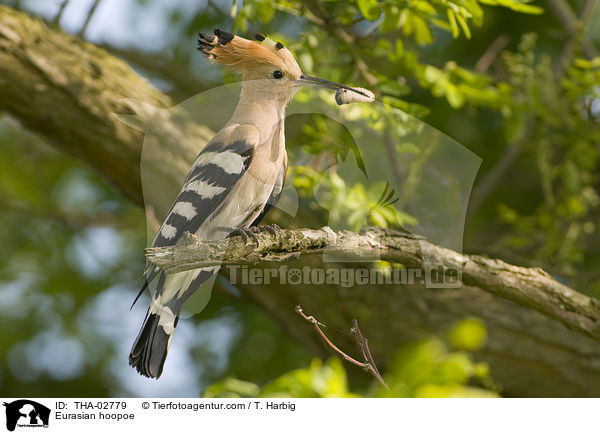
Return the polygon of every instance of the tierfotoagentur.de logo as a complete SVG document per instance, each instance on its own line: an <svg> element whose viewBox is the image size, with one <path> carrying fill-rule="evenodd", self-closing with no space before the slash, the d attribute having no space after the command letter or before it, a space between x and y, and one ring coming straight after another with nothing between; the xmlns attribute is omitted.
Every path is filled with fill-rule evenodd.
<svg viewBox="0 0 600 434"><path fill-rule="evenodd" d="M457 269L446 269L441 266L431 268L426 270L422 269L396 268L313 268L308 266L298 267L290 267L286 265L269 268L251 268L245 265L230 265L224 267L229 273L229 279L232 284L256 285L277 283L283 285L287 284L298 285L339 285L345 288L364 285L424 285L429 288L444 287L455 287L460 284L461 270Z"/></svg>

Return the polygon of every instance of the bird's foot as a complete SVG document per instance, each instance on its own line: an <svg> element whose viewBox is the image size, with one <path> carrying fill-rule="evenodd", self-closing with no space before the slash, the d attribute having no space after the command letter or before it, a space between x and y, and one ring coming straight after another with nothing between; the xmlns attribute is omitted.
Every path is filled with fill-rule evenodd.
<svg viewBox="0 0 600 434"><path fill-rule="evenodd" d="M281 228L276 224L272 224L259 226L250 227L252 228L249 228L255 232L264 232L264 231L268 232L274 236L276 238L277 238L278 232Z"/></svg>
<svg viewBox="0 0 600 434"><path fill-rule="evenodd" d="M217 229L225 231L230 231L226 237L227 238L231 238L235 236L240 236L244 239L244 243L247 244L248 240L252 239L257 246L257 248L260 244L258 238L252 230L247 228L220 227Z"/></svg>
<svg viewBox="0 0 600 434"><path fill-rule="evenodd" d="M224 238L231 238L235 236L242 236L245 244L246 244L250 238L255 243L257 247L260 246L260 242L256 234L263 232L269 232L275 238L277 238L278 232L281 228L276 224L269 224L271 225L253 226L246 228L239 228L222 226L215 229L215 230L223 232L227 234Z"/></svg>

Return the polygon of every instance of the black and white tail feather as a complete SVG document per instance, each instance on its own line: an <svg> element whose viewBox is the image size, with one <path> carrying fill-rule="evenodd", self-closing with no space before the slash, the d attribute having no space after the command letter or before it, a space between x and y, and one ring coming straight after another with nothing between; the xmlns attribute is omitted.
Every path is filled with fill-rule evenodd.
<svg viewBox="0 0 600 434"><path fill-rule="evenodd" d="M158 272L157 288L153 293L158 294L158 298L153 298L140 331L133 345L129 358L130 365L136 368L139 373L149 378L157 378L161 375L174 330L177 325L182 305L201 285L213 275L217 268L201 269L186 273L190 283L182 282L184 291L180 297L176 295L169 298L162 296L165 292L166 275L163 271ZM160 301L166 299L166 302Z"/></svg>

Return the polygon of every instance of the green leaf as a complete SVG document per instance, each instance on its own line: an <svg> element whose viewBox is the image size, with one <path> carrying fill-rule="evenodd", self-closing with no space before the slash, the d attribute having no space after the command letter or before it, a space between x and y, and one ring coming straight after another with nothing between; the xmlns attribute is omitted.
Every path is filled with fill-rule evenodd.
<svg viewBox="0 0 600 434"><path fill-rule="evenodd" d="M447 14L449 23L452 30L452 34L455 39L459 37L459 31L454 11L451 9L447 9Z"/></svg>
<svg viewBox="0 0 600 434"><path fill-rule="evenodd" d="M430 2L422 0L414 0L410 2L410 6L414 9L429 15L435 15L437 12Z"/></svg>
<svg viewBox="0 0 600 434"><path fill-rule="evenodd" d="M413 14L412 17L412 24L414 28L414 32L415 40L419 45L425 45L433 43L433 36L428 26L426 21L422 18Z"/></svg>
<svg viewBox="0 0 600 434"><path fill-rule="evenodd" d="M475 351L483 347L487 339L487 333L485 325L481 320L474 318L469 318L459 322L450 332L449 337L450 343L455 349L469 351Z"/></svg>
<svg viewBox="0 0 600 434"><path fill-rule="evenodd" d="M465 19L462 15L457 15L456 18L465 35L466 39L471 39L471 33L468 25Z"/></svg>
<svg viewBox="0 0 600 434"><path fill-rule="evenodd" d="M213 384L206 389L202 397L211 398L255 397L259 394L260 390L259 386L253 383L240 380L233 378L226 378L226 379L218 383Z"/></svg>
<svg viewBox="0 0 600 434"><path fill-rule="evenodd" d="M545 11L541 7L525 4L525 3L513 0L480 0L481 3L491 5L498 6L502 6L510 9L514 11L529 14L541 14Z"/></svg>
<svg viewBox="0 0 600 434"><path fill-rule="evenodd" d="M458 89L454 84L448 83L445 89L446 98L448 102L452 107L456 109L461 107L465 102L464 96Z"/></svg>
<svg viewBox="0 0 600 434"><path fill-rule="evenodd" d="M395 209L390 206L386 207L378 207L377 209L379 213L383 216L388 223L393 224L397 224L399 219L395 211Z"/></svg>
<svg viewBox="0 0 600 434"><path fill-rule="evenodd" d="M583 59L579 58L575 60L575 65L580 68L585 69L594 69L600 67L600 56L591 60Z"/></svg>
<svg viewBox="0 0 600 434"><path fill-rule="evenodd" d="M273 18L275 14L275 9L270 1L261 1L255 4L256 10L259 20L263 23L269 23Z"/></svg>
<svg viewBox="0 0 600 434"><path fill-rule="evenodd" d="M381 30L385 32L389 31L393 31L399 27L400 15L400 10L397 5L393 4L389 4L385 6L384 13L384 19L381 25Z"/></svg>
<svg viewBox="0 0 600 434"><path fill-rule="evenodd" d="M399 97L406 95L410 93L410 87L404 84L392 81L388 81L383 83L378 86L379 90L384 94Z"/></svg>
<svg viewBox="0 0 600 434"><path fill-rule="evenodd" d="M402 57L404 53L404 45L401 39L397 39L396 42L396 48L395 53L398 58L402 58ZM599 59L600 59L600 58L596 58Z"/></svg>
<svg viewBox="0 0 600 434"><path fill-rule="evenodd" d="M371 208L369 215L376 226L381 226L379 227L387 228L388 226L387 220L385 218L377 209L373 208L372 210Z"/></svg>
<svg viewBox="0 0 600 434"><path fill-rule="evenodd" d="M425 106L418 104L414 103L410 103L401 99L390 96L382 96L382 102L400 110L416 117L424 117L430 113L430 109Z"/></svg>
<svg viewBox="0 0 600 434"><path fill-rule="evenodd" d="M357 0L357 4L359 9L361 13L367 20L374 21L378 19L381 13L381 9L379 4L377 0Z"/></svg>

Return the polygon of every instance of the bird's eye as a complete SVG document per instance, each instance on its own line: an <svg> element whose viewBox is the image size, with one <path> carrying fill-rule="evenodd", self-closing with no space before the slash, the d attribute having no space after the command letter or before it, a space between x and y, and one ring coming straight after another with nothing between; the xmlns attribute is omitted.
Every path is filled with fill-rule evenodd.
<svg viewBox="0 0 600 434"><path fill-rule="evenodd" d="M272 75L274 79L281 79L283 76L283 74L281 70L275 70Z"/></svg>

